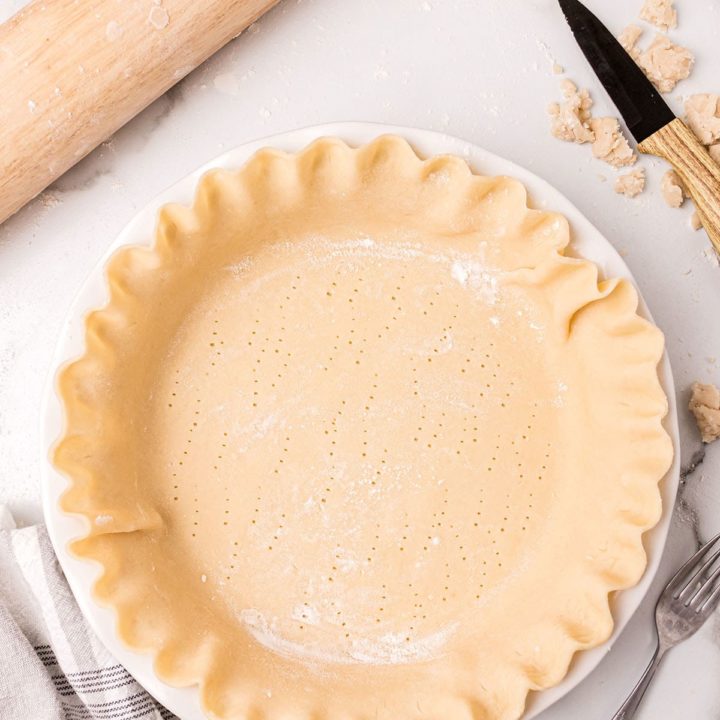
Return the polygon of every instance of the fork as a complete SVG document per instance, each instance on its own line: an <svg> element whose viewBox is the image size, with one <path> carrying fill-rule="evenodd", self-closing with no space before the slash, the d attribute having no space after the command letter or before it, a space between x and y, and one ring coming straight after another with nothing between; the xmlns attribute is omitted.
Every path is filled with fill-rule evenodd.
<svg viewBox="0 0 720 720"><path fill-rule="evenodd" d="M665 588L657 603L655 614L658 638L658 643L651 661L634 689L611 720L629 720L634 716L664 654L671 648L693 635L710 616L720 601L720 533L700 548L680 569Z"/></svg>

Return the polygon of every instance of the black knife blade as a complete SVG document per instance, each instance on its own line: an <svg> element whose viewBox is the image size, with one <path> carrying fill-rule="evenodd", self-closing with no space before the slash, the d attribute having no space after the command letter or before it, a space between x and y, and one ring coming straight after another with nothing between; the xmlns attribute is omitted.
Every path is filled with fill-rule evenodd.
<svg viewBox="0 0 720 720"><path fill-rule="evenodd" d="M559 0L560 6L581 49L622 116L629 130L639 143L674 120L675 116L656 89L610 31L578 0Z"/></svg>

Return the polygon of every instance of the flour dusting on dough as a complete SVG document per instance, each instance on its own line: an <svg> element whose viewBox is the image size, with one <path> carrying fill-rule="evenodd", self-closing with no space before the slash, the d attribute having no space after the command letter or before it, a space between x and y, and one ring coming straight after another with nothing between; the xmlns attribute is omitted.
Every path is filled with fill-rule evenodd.
<svg viewBox="0 0 720 720"><path fill-rule="evenodd" d="M241 454L245 454L259 441L266 437L269 432L279 424L279 418L277 413L271 413L264 416L259 417L249 424L240 426L237 423L233 428L230 436L234 443L235 450Z"/></svg>
<svg viewBox="0 0 720 720"><path fill-rule="evenodd" d="M230 272L237 277L242 276L252 265L252 256L248 256L237 262L227 265L223 268Z"/></svg>
<svg viewBox="0 0 720 720"><path fill-rule="evenodd" d="M392 665L428 661L438 656L458 627L458 622L450 624L436 633L414 640L404 633L385 633L376 637L359 637L349 640L344 650L330 650L323 648L319 641L303 643L290 640L282 635L279 629L280 621L276 618L269 620L257 609L244 609L239 614L240 619L254 639L269 650L289 658L340 664ZM292 618L296 621L301 620L312 626L321 626L321 619L317 610L308 605L295 607Z"/></svg>
<svg viewBox="0 0 720 720"><path fill-rule="evenodd" d="M353 660L365 664L397 664L431 660L438 655L452 634L456 631L458 623L453 623L441 631L417 640L408 642L405 635L397 633L388 633L377 639L358 639L353 642L349 653Z"/></svg>
<svg viewBox="0 0 720 720"><path fill-rule="evenodd" d="M465 266L461 262L457 261L453 263L451 270L451 275L460 285L466 286L469 276L469 272Z"/></svg>
<svg viewBox="0 0 720 720"><path fill-rule="evenodd" d="M353 258L374 258L380 260L405 260L421 258L435 264L448 266L451 278L463 287L475 292L487 305L494 305L498 302L500 271L484 262L485 244L480 242L477 254L461 253L450 250L446 252L430 252L419 243L410 241L391 243L377 243L373 238L365 237L340 241L332 241L320 235L306 238L307 256L313 265L326 264L330 259L344 258L351 262ZM280 243L279 248L286 247Z"/></svg>
<svg viewBox="0 0 720 720"><path fill-rule="evenodd" d="M456 260L452 263L451 270L451 277L463 286L476 290L487 304L494 305L497 301L497 274L489 270L479 262L475 260Z"/></svg>
<svg viewBox="0 0 720 720"><path fill-rule="evenodd" d="M306 623L310 625L316 626L320 624L320 615L318 609L307 603L302 603L304 604L298 605L294 608L291 616L293 620Z"/></svg>

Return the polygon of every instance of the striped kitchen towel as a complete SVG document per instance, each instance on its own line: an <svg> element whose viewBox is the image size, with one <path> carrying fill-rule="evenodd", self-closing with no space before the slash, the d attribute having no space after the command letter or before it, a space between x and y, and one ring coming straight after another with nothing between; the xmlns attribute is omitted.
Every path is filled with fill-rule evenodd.
<svg viewBox="0 0 720 720"><path fill-rule="evenodd" d="M87 625L63 576L44 526L34 526L17 529L7 509L0 505L0 720L171 720L176 717L153 699L105 649Z"/></svg>

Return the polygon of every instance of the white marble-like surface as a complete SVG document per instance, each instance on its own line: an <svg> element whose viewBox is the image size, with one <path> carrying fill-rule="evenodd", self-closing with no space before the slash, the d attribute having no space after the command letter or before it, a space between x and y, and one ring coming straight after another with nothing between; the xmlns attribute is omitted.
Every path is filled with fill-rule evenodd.
<svg viewBox="0 0 720 720"><path fill-rule="evenodd" d="M367 0L357 3L332 0L287 0L164 96L16 216L0 226L0 502L7 502L22 522L39 520L39 407L59 327L75 292L117 232L154 194L221 151L251 139L287 129L336 120L367 120L423 127L457 135L526 166L552 182L584 212L622 253L633 271L660 327L664 330L683 409L689 384L696 379L720 383L720 270L703 255L708 238L689 229L689 212L666 209L658 195L662 162L642 159L649 172L649 192L632 202L612 192L613 170L592 158L588 148L559 143L549 137L545 106L560 95L550 57L566 67L569 76L592 89L600 113L612 110L564 24L554 0ZM687 478L672 528L666 556L650 596L599 668L578 688L541 717L545 720L607 720L632 686L652 651L652 605L664 581L700 538L706 539L720 529L720 443L708 449L704 463ZM668 655L639 714L640 720L720 719L720 613L695 637ZM677 0L682 24L673 37L691 47L699 59L694 74L669 98L678 112L682 94L720 90L720 3L709 0ZM597 0L587 2L616 32L635 19L642 0ZM700 446L692 420L681 410L682 454L685 465ZM0 7L0 21L24 0L6 0Z"/></svg>

